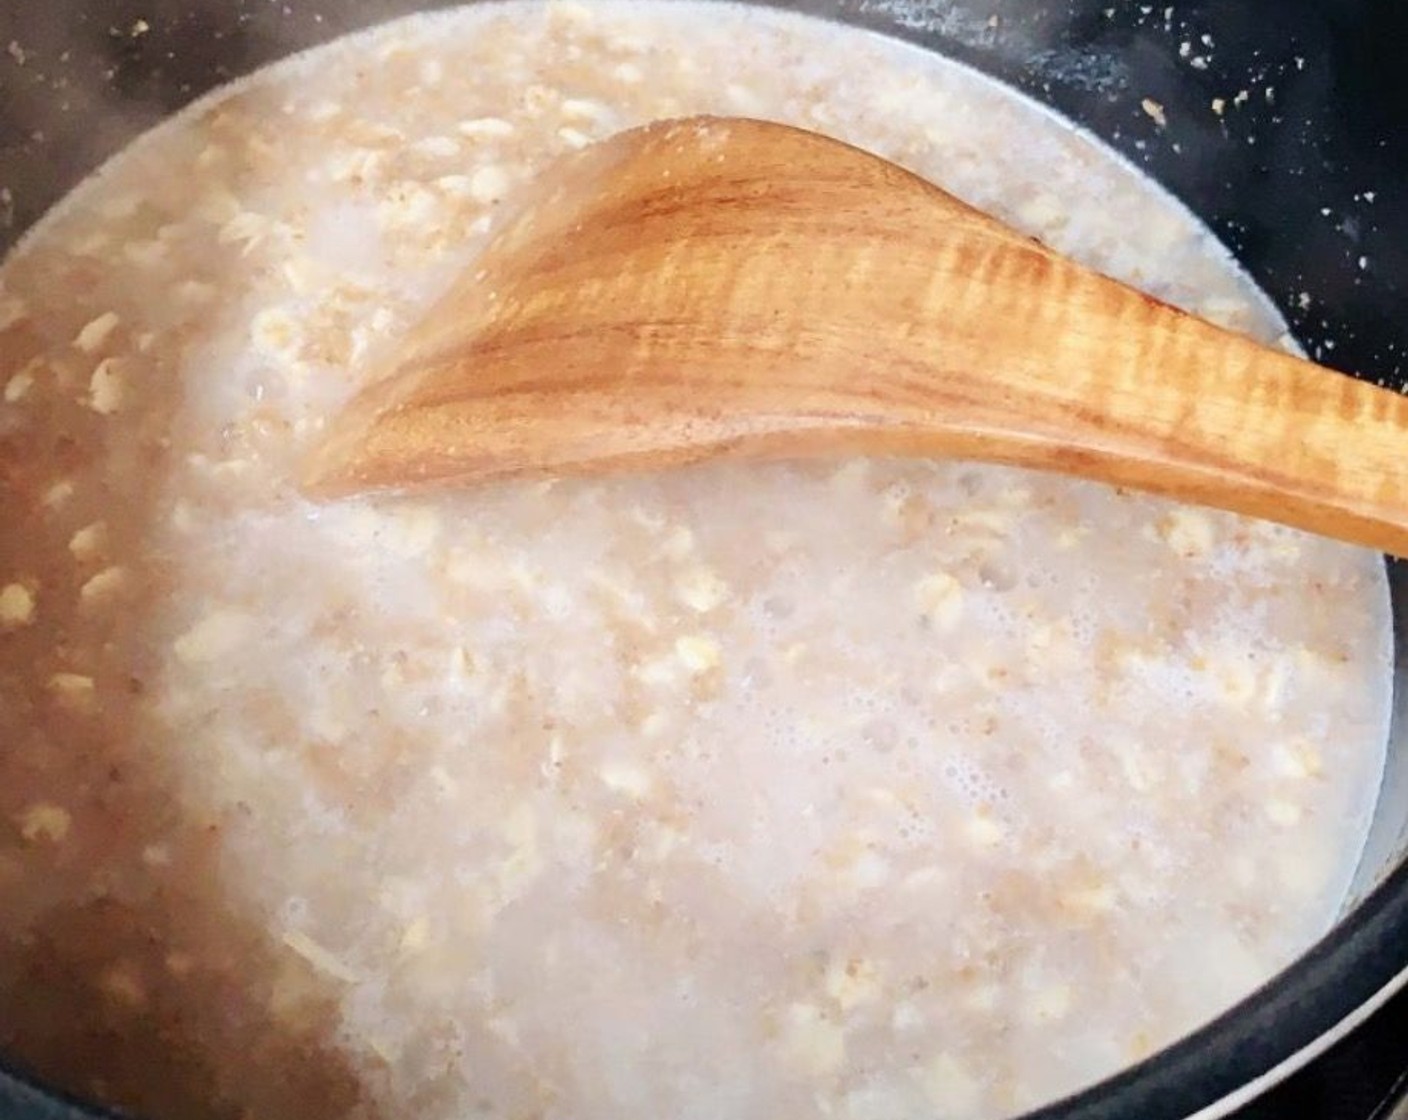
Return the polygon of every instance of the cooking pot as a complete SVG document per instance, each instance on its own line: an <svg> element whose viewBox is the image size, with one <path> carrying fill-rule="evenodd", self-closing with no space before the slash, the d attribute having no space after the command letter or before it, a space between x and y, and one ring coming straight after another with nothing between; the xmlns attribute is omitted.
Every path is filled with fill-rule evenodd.
<svg viewBox="0 0 1408 1120"><path fill-rule="evenodd" d="M1249 0L1241 3L1108 0L780 0L774 6L853 23L957 58L1013 85L1088 127L1175 192L1217 232L1282 309L1309 353L1327 363L1403 390L1408 373L1408 149L1396 118L1408 95L1400 48L1408 39L1408 7L1389 0ZM0 248L8 248L53 202L126 141L213 87L294 51L435 3L394 0L5 0L0 17L0 143ZM1337 926L1301 959L1218 1019L1148 1060L1037 1114L1043 1120L1164 1120L1225 1115L1292 1072L1368 1016L1408 981L1408 658L1398 657L1388 770L1363 859ZM73 1120L102 1113L41 1086L0 1055L0 1117ZM1399 648L1408 632L1408 565L1388 562Z"/></svg>

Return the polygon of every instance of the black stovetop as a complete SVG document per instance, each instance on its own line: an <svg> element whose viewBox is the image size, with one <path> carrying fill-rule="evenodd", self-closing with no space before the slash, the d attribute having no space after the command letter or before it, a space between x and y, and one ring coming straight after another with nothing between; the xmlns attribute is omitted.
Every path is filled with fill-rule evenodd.
<svg viewBox="0 0 1408 1120"><path fill-rule="evenodd" d="M1357 1030L1301 1071L1258 1100L1234 1114L1234 1120L1388 1120L1395 1106L1408 1099L1408 992L1403 992Z"/></svg>

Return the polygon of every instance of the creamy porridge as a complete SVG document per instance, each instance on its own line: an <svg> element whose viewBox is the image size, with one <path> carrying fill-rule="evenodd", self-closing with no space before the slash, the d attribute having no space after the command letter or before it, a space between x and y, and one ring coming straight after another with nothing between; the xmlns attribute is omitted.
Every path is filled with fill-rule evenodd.
<svg viewBox="0 0 1408 1120"><path fill-rule="evenodd" d="M890 156L1072 254L1205 314L1270 337L1277 321L1216 245L1173 202L1079 133L959 67L882 40L779 14L693 4L485 5L392 25L274 69L202 104L126 152L33 235L0 272L0 1047L52 1081L159 1116L1000 1118L1090 1083L1178 1037L1285 965L1329 925L1346 890L1377 789L1387 718L1390 631L1379 558L1278 528L1013 469L897 461L714 467L632 480L506 486L440 497L311 505L292 486L297 463L364 372L491 235L496 211L553 155L653 118L701 112L769 116L828 132Z"/></svg>

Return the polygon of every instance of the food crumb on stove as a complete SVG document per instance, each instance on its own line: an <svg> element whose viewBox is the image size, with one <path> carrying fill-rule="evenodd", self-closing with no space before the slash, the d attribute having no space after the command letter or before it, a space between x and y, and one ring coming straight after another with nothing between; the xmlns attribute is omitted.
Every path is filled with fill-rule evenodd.
<svg viewBox="0 0 1408 1120"><path fill-rule="evenodd" d="M1163 105L1159 102L1150 98L1144 98L1141 102L1141 107L1144 113L1152 119L1158 127L1162 128L1167 126L1167 116Z"/></svg>

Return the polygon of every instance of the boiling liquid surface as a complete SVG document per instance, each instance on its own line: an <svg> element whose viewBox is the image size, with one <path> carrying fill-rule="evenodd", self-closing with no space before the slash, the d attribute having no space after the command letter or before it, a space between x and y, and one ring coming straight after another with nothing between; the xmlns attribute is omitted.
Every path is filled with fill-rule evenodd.
<svg viewBox="0 0 1408 1120"><path fill-rule="evenodd" d="M1080 1087L1174 1040L1287 964L1332 922L1361 847L1383 760L1392 638L1379 558L1288 530L1053 477L971 464L879 460L706 468L624 480L504 486L459 494L314 506L295 493L293 471L329 413L492 233L496 212L554 155L647 120L702 112L770 117L835 135L895 159L1062 250L1169 300L1268 338L1281 324L1217 244L1165 194L1078 131L960 66L868 35L774 12L698 4L523 3L413 18L328 47L210 98L117 158L28 240L0 272L0 467L0 1045L48 1077L154 1115L999 1118Z"/></svg>

